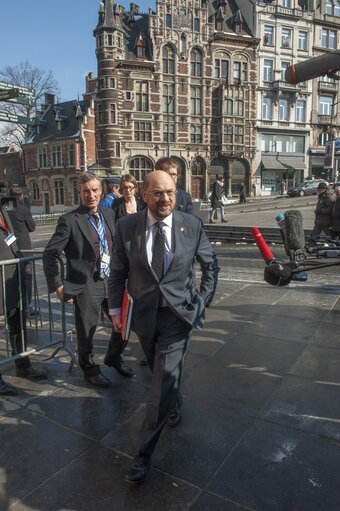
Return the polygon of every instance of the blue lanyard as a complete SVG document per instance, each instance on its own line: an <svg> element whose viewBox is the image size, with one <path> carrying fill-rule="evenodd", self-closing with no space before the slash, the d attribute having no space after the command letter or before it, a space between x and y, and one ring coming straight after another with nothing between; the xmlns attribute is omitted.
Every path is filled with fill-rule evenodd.
<svg viewBox="0 0 340 511"><path fill-rule="evenodd" d="M104 237L103 239L97 227L93 221L90 217L90 216L87 212L86 216L97 233L100 240L102 247L104 253L106 250L107 245L107 241L105 235L105 227L103 219L101 214L99 213L102 224L103 231L104 235Z"/></svg>

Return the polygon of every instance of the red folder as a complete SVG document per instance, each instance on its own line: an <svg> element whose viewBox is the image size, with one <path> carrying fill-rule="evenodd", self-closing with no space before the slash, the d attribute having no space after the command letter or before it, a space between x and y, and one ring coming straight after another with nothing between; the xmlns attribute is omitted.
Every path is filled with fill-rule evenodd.
<svg viewBox="0 0 340 511"><path fill-rule="evenodd" d="M133 298L125 287L123 296L122 305L121 316L122 324L121 331L122 339L128 341L130 333L131 327L131 321L133 305Z"/></svg>

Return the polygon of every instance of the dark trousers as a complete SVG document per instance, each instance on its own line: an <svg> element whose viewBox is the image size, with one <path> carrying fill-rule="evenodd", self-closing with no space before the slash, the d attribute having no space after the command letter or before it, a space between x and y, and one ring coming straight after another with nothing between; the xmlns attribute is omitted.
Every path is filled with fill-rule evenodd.
<svg viewBox="0 0 340 511"><path fill-rule="evenodd" d="M181 402L181 396L179 390L186 349L192 332L192 327L179 318L168 308L158 310L155 332L153 337L140 337L140 341L152 372L152 381L144 421L140 433L140 443L139 454L151 456L158 440L162 430L165 425L171 411L175 406L177 398Z"/></svg>
<svg viewBox="0 0 340 511"><path fill-rule="evenodd" d="M25 314L22 315L23 323L23 331L21 330L20 315L20 311L19 307L7 311L7 318L9 331L9 335L12 349L12 355L15 355L21 353L26 350L27 346L27 340L26 323ZM18 369L25 369L31 366L30 361L28 356L26 356L15 360L15 364Z"/></svg>
<svg viewBox="0 0 340 511"><path fill-rule="evenodd" d="M103 280L99 279L90 279L88 283L81 293L74 298L75 312L75 323L77 336L78 356L79 364L85 375L89 377L95 376L100 373L100 367L94 361L93 338L96 330L101 308L102 308L110 320L108 305L108 290L107 285L108 277ZM109 365L120 360L123 351L126 345L126 341L123 341L119 333L114 332L112 323L111 325L112 331L106 356L104 361Z"/></svg>
<svg viewBox="0 0 340 511"><path fill-rule="evenodd" d="M332 236L332 232L328 226L323 226L323 227L315 225L313 229L310 234L310 240L316 243L316 242L322 231L324 232L326 236Z"/></svg>

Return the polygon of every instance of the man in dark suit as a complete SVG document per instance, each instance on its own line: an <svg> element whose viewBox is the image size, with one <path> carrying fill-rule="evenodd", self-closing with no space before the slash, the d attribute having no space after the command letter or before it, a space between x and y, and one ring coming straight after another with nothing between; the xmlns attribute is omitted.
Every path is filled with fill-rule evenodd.
<svg viewBox="0 0 340 511"><path fill-rule="evenodd" d="M120 307L126 278L128 288L133 298L132 328L137 333L153 375L145 418L141 429L139 453L129 473L125 476L128 481L135 482L143 480L149 472L152 454L162 430L172 412L171 425L176 426L179 422L181 415L180 407L182 399L179 390L181 375L187 346L193 328L203 328L205 309L211 303L217 283L218 267L217 259L205 234L201 220L194 216L175 210L176 187L172 177L162 170L149 173L143 184L143 197L147 204L147 209L117 221L112 260L112 268L109 280L109 298L110 312L115 330L119 331L121 324L121 311ZM194 265L194 258L199 262L202 274L199 293L197 292Z"/></svg>
<svg viewBox="0 0 340 511"><path fill-rule="evenodd" d="M20 301L18 273L18 269L17 265L5 265L4 283L6 300L7 321L13 356L20 353L27 347L25 316L20 313L19 305ZM16 199L7 197L7 188L2 187L0 182L0 191L2 195L0 199L0 260L3 261L17 258L21 255L13 232L13 228L8 213L11 209L16 207ZM16 376L36 380L47 378L47 372L33 368L28 356L15 359L16 372ZM17 393L15 389L4 382L0 376L0 395L13 395ZM0 286L0 315L5 313L3 305L3 283L1 277Z"/></svg>
<svg viewBox="0 0 340 511"><path fill-rule="evenodd" d="M30 209L23 201L23 192L21 187L10 187L10 196L16 198L16 207L8 211L9 216L17 239L17 244L20 251L31 250L31 242L29 233L35 231L35 224ZM29 262L24 264L24 270L27 299L27 311L29 311L29 307L32 299L32 264ZM26 257L30 254L24 252L22 256Z"/></svg>
<svg viewBox="0 0 340 511"><path fill-rule="evenodd" d="M59 300L67 302L73 301L75 306L75 324L76 328L79 364L84 374L85 380L95 386L107 387L111 385L111 381L102 374L99 366L94 362L93 343L93 338L97 325L101 308L108 314L107 288L110 269L110 255L112 251L112 241L114 233L114 213L112 209L98 207L101 195L101 184L95 175L84 171L79 177L77 190L81 200L81 206L59 218L56 230L46 247L43 256L44 270L50 292L56 292ZM104 360L105 364L116 369L122 376L129 377L135 376L132 370L124 363L121 355L126 344L119 333L112 330L109 346ZM67 262L67 273L65 279L61 279L59 268L59 257L64 250Z"/></svg>
<svg viewBox="0 0 340 511"><path fill-rule="evenodd" d="M155 166L155 170L162 170L168 173L172 177L177 187L178 173L178 166L175 160L169 157L163 157L156 162ZM176 209L189 214L193 214L192 201L190 194L179 188L177 188L176 195L176 200L175 209Z"/></svg>

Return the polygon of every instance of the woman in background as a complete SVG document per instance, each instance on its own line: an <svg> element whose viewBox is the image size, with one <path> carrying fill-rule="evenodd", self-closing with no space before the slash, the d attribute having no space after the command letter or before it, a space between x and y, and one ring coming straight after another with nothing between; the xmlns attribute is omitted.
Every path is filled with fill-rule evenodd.
<svg viewBox="0 0 340 511"><path fill-rule="evenodd" d="M139 195L139 191L138 184L134 177L129 174L121 176L119 191L122 197L114 201L112 208L115 212L115 221L123 217L140 211L145 208L146 204Z"/></svg>

